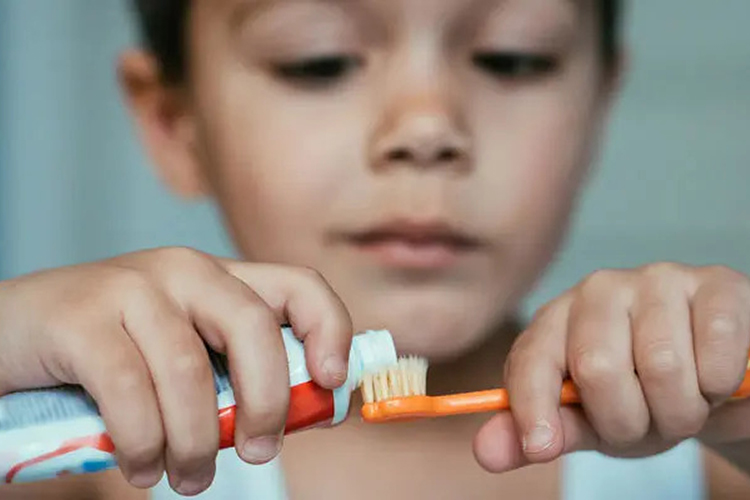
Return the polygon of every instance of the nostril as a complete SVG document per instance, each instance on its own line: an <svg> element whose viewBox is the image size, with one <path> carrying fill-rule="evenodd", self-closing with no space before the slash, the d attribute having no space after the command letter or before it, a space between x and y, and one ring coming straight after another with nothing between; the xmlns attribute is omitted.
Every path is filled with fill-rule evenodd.
<svg viewBox="0 0 750 500"><path fill-rule="evenodd" d="M436 158L436 162L445 163L453 162L459 159L460 154L456 148L447 147L440 150Z"/></svg>
<svg viewBox="0 0 750 500"><path fill-rule="evenodd" d="M388 152L387 157L388 162L409 162L414 160L413 154L406 148L397 148Z"/></svg>

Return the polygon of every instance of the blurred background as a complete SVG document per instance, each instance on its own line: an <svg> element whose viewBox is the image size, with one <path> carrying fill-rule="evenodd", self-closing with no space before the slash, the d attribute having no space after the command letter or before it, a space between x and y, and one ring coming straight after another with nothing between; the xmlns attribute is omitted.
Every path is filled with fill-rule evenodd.
<svg viewBox="0 0 750 500"><path fill-rule="evenodd" d="M597 268L631 266L663 259L697 264L722 263L750 274L750 40L748 0L724 0L720 2L655 0L631 3L626 27L632 52L630 71L615 115L597 175L591 181L567 247L528 304L530 311ZM171 197L154 178L134 136L115 84L114 60L119 50L137 42L125 0L0 0L0 279L43 268L97 259L135 249L173 244L188 245L225 256L232 253L212 206L204 204L185 205ZM695 450L685 445L676 458L667 456L640 470L657 476L698 459ZM571 464L571 496L579 468ZM605 461L597 464L606 472Z"/></svg>

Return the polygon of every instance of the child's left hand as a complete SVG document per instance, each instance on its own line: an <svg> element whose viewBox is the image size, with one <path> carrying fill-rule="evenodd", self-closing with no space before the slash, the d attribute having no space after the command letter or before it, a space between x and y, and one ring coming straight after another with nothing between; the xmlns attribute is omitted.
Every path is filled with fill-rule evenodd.
<svg viewBox="0 0 750 500"><path fill-rule="evenodd" d="M517 340L507 360L505 382L510 394L512 412L498 414L481 429L473 445L480 465L495 473L514 469L530 463L551 461L562 454L580 450L596 450L612 456L647 456L662 452L688 438L698 437L717 444L750 439L750 400L730 404L718 409L738 388L746 371L750 346L750 280L744 275L722 267L695 268L674 264L657 264L634 270L597 272L540 310L527 330ZM583 402L581 407L559 407L562 380L569 375L577 386Z"/></svg>

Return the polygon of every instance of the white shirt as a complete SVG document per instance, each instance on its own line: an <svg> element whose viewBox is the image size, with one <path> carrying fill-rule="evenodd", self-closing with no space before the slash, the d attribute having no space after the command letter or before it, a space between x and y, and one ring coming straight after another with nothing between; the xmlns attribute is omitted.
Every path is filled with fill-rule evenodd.
<svg viewBox="0 0 750 500"><path fill-rule="evenodd" d="M707 497L704 491L700 447L695 442L688 441L661 455L644 459L614 459L591 452L578 453L565 458L562 500L703 500ZM204 493L193 498L208 500L288 500L282 471L278 460L263 466L250 466L240 461L233 449L220 451L217 466L217 474L213 485ZM172 491L165 478L153 491L153 500L183 500Z"/></svg>
<svg viewBox="0 0 750 500"><path fill-rule="evenodd" d="M217 463L215 480L207 491L191 498L206 500L288 500L282 470L278 460L262 466L251 466L241 461L233 448L219 451ZM175 493L170 487L165 476L162 480L152 491L152 500L184 500L185 498Z"/></svg>

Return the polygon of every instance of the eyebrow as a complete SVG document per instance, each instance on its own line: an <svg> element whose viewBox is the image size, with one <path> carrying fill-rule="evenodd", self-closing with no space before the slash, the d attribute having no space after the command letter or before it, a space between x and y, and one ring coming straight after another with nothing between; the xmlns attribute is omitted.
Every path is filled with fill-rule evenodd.
<svg viewBox="0 0 750 500"><path fill-rule="evenodd" d="M232 31L237 31L248 21L258 16L264 11L276 5L282 4L299 3L337 4L342 5L361 4L363 0L236 0L229 6L229 23ZM576 15L580 15L587 4L591 3L591 0L557 0L558 3L565 8L571 8L575 10ZM499 3L511 3L518 0L499 0ZM477 3L469 3L468 7L475 6L483 0L477 0ZM520 0L521 4L527 0Z"/></svg>

